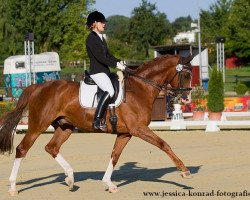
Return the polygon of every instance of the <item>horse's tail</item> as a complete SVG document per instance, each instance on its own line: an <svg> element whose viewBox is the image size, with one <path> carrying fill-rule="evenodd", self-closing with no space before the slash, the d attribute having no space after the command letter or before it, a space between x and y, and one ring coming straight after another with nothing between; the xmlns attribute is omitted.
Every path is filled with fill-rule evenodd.
<svg viewBox="0 0 250 200"><path fill-rule="evenodd" d="M31 94L34 90L36 85L31 85L24 90L16 105L15 109L6 115L1 119L0 120L0 154L3 154L7 152L10 154L13 152L13 145L14 133L19 122L22 116L23 110L27 107L29 100L29 98Z"/></svg>

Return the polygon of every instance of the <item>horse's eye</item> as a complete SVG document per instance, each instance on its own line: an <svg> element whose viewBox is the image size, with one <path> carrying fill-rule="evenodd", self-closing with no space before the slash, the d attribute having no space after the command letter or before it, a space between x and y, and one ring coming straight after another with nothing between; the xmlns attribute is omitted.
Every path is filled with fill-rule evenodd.
<svg viewBox="0 0 250 200"><path fill-rule="evenodd" d="M191 77L189 73L185 73L184 76L185 79L190 79Z"/></svg>

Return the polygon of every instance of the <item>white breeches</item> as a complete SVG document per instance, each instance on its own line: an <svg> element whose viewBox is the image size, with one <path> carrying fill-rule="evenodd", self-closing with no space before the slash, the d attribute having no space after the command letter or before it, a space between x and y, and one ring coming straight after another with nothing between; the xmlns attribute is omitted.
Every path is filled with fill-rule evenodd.
<svg viewBox="0 0 250 200"><path fill-rule="evenodd" d="M96 73L98 74L90 75L90 76L95 82L103 91L107 91L109 93L110 97L113 97L114 93L114 89L110 79L107 74L103 73Z"/></svg>

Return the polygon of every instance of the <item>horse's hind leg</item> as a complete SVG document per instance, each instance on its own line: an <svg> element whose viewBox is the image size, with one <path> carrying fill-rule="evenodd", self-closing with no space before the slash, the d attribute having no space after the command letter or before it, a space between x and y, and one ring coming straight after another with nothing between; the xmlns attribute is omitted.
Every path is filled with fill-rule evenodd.
<svg viewBox="0 0 250 200"><path fill-rule="evenodd" d="M69 125L62 125L64 126L59 126L57 127L53 136L49 143L45 146L45 150L53 157L64 170L67 177L65 178L65 182L69 185L70 189L73 189L74 181L73 169L72 168L69 164L62 156L59 152L61 146L69 137L74 129L74 127Z"/></svg>
<svg viewBox="0 0 250 200"><path fill-rule="evenodd" d="M16 156L11 173L9 180L10 182L10 187L9 192L11 196L13 196L17 194L16 185L16 181L19 168L22 160L26 155L28 151L34 143L37 138L40 134L40 132L33 132L29 130L28 131L24 137L21 142L16 148Z"/></svg>
<svg viewBox="0 0 250 200"><path fill-rule="evenodd" d="M108 187L109 191L110 192L112 193L117 191L117 186L112 183L111 178L114 168L122 152L122 151L128 142L130 140L131 136L130 134L126 134L122 135L118 135L115 142L111 156L111 158L107 169L102 180Z"/></svg>
<svg viewBox="0 0 250 200"><path fill-rule="evenodd" d="M10 183L10 187L9 191L8 191L11 196L17 195L18 191L17 193L16 186L16 180L18 172L21 162L23 158L16 158L14 162L10 177L9 178Z"/></svg>
<svg viewBox="0 0 250 200"><path fill-rule="evenodd" d="M142 125L131 129L130 132L132 135L140 138L151 144L155 145L156 146L165 152L172 160L176 166L181 172L181 176L185 178L190 178L191 173L190 172L183 163L175 154L172 150L170 146L163 140L147 127Z"/></svg>

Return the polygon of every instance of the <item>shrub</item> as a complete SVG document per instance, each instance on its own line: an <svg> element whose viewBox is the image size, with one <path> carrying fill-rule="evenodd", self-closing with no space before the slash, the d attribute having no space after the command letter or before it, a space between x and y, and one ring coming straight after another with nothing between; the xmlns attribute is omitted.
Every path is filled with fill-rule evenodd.
<svg viewBox="0 0 250 200"><path fill-rule="evenodd" d="M204 111L206 107L204 104L205 95L205 91L203 87L199 86L197 86L193 88L191 92L191 99L193 103L194 107L194 111Z"/></svg>
<svg viewBox="0 0 250 200"><path fill-rule="evenodd" d="M4 116L5 114L11 111L15 108L16 103L12 101L2 101L4 102L0 102L0 117Z"/></svg>
<svg viewBox="0 0 250 200"><path fill-rule="evenodd" d="M236 90L234 91L238 94L236 95L243 95L248 91L248 87L244 84L242 83L240 83L236 85L234 89Z"/></svg>
<svg viewBox="0 0 250 200"><path fill-rule="evenodd" d="M217 70L217 68L213 68L210 72L210 77L208 87L207 106L209 111L212 112L222 112L224 109L224 86L222 72Z"/></svg>
<svg viewBox="0 0 250 200"><path fill-rule="evenodd" d="M197 86L193 88L191 92L191 99L193 100L200 99L204 99L205 97L205 92L204 88L200 86Z"/></svg>

